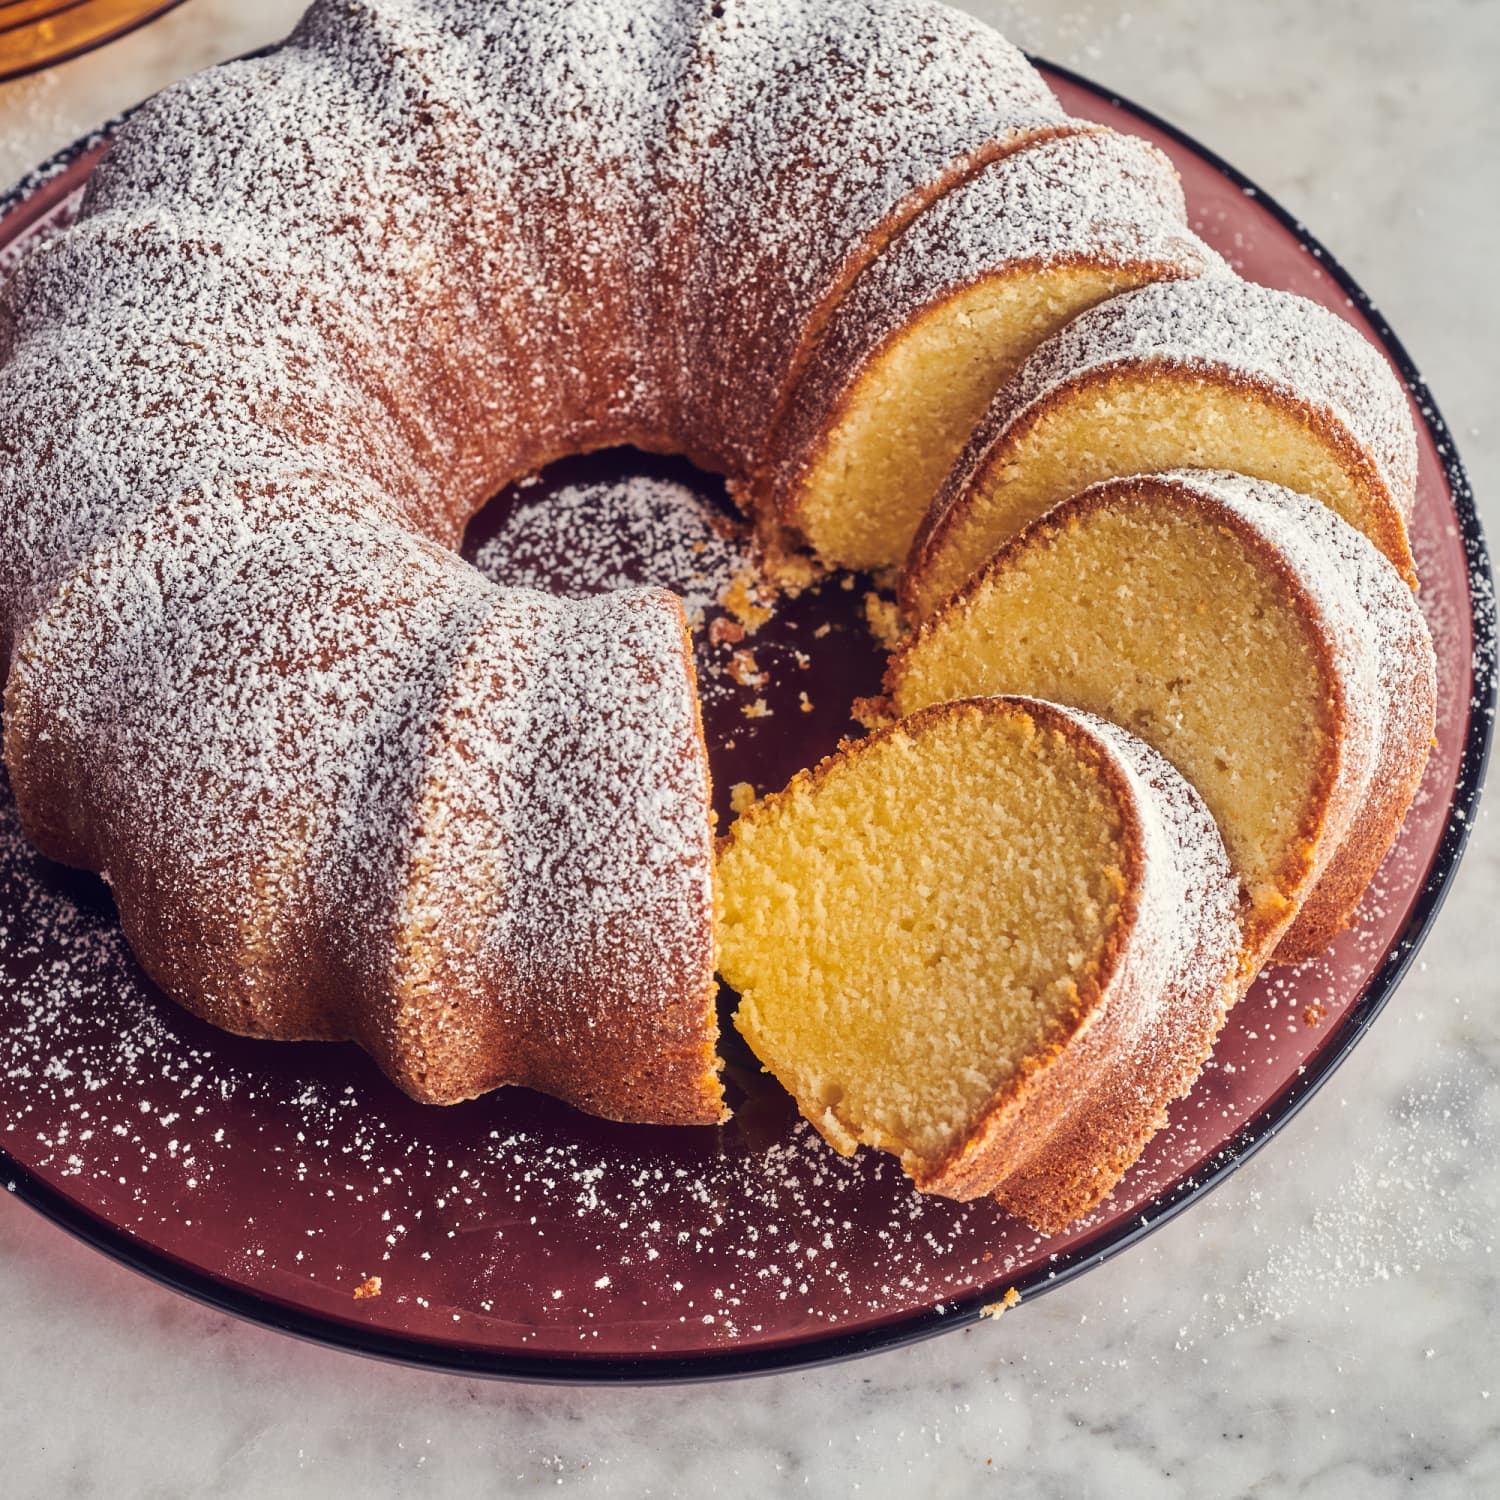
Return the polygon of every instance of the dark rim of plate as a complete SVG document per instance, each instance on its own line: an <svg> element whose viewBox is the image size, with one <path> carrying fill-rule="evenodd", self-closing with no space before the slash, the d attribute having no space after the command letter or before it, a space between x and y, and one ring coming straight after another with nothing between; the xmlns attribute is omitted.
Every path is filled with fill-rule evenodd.
<svg viewBox="0 0 1500 1500"><path fill-rule="evenodd" d="M1468 842L1489 758L1497 693L1497 637L1493 577L1473 491L1446 423L1405 348L1364 291L1299 220L1224 159L1152 112L1064 67L1033 57L1037 67L1124 109L1199 157L1274 215L1366 315L1415 399L1446 472L1466 554L1474 645L1473 685L1464 748L1445 828L1410 916L1364 991L1308 1066L1209 1160L1162 1192L1148 1210L1060 1253L1015 1287L1023 1302L1066 1283L1144 1239L1215 1188L1278 1133L1329 1078L1374 1021L1404 976L1436 918ZM0 1185L55 1223L118 1262L219 1311L326 1346L446 1373L555 1384L667 1384L774 1373L834 1363L900 1347L979 1322L995 1288L874 1326L739 1350L634 1359L542 1356L442 1344L311 1313L212 1276L148 1246L69 1200L0 1150ZM102 149L126 115L110 122L52 158L0 198L0 227L80 158Z"/></svg>

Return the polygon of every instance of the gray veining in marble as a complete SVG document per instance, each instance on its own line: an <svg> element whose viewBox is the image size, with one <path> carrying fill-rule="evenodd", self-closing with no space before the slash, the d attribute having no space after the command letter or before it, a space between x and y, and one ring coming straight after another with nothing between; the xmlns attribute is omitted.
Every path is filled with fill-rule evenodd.
<svg viewBox="0 0 1500 1500"><path fill-rule="evenodd" d="M1273 1144L1198 1208L1116 1262L992 1325L837 1369L702 1389L568 1391L481 1384L384 1367L290 1341L205 1311L105 1261L0 1194L0 1494L22 1496L491 1495L557 1491L605 1496L1001 1494L1054 1497L1500 1495L1500 1152L1500 977L1493 915L1500 898L1500 831L1487 816L1423 960L1339 1076ZM1104 1L1058 8L1034 3L974 6L1032 47L1116 85L1216 147L1303 216L1361 280L1403 335L1452 422L1493 532L1500 532L1500 311L1492 259L1500 223L1500 6L1492 0L1146 1L1127 13ZM0 89L0 180L9 180L89 126L176 76L279 35L299 9L296 0L198 0L100 54Z"/></svg>

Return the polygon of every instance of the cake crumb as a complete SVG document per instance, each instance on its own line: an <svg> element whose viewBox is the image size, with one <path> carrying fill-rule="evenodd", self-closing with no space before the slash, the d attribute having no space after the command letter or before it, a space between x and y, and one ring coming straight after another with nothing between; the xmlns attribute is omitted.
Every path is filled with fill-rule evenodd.
<svg viewBox="0 0 1500 1500"><path fill-rule="evenodd" d="M1004 1312L1020 1303L1021 1299L1019 1294L1013 1286L1008 1289L1000 1300L984 1305L979 1312L982 1319L998 1319Z"/></svg>
<svg viewBox="0 0 1500 1500"><path fill-rule="evenodd" d="M828 570L809 554L780 542L763 548L761 563L763 575L780 590L793 597L820 582Z"/></svg>
<svg viewBox="0 0 1500 1500"><path fill-rule="evenodd" d="M756 800L756 792L753 782L739 782L732 785L729 798L731 811L737 816L742 815Z"/></svg>
<svg viewBox="0 0 1500 1500"><path fill-rule="evenodd" d="M897 604L873 591L867 591L864 597L864 614L867 625L873 637L886 651L894 651L905 633Z"/></svg>
<svg viewBox="0 0 1500 1500"><path fill-rule="evenodd" d="M728 670L730 677L741 686L754 687L763 686L769 679L769 674L761 669L752 651L748 649L738 649L733 654Z"/></svg>
<svg viewBox="0 0 1500 1500"><path fill-rule="evenodd" d="M889 700L884 695L869 697L857 697L851 705L850 715L858 723L868 730L876 730L894 721Z"/></svg>
<svg viewBox="0 0 1500 1500"><path fill-rule="evenodd" d="M382 1293L382 1279L378 1276L369 1276L354 1288L353 1294L354 1300L365 1300L379 1297Z"/></svg>
<svg viewBox="0 0 1500 1500"><path fill-rule="evenodd" d="M747 572L741 572L734 577L723 597L723 606L743 628L746 633L753 634L771 618L772 612L768 607L756 601L753 575Z"/></svg>

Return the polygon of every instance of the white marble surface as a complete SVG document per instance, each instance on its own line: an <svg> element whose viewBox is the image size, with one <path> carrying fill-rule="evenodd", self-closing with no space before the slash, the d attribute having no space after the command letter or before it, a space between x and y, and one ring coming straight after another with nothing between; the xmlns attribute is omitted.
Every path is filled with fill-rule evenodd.
<svg viewBox="0 0 1500 1500"><path fill-rule="evenodd" d="M1207 1201L1133 1252L996 1324L836 1369L700 1389L563 1391L469 1382L376 1365L303 1345L207 1312L100 1259L0 1193L0 1494L17 1496L507 1494L559 1489L604 1495L1004 1493L1047 1496L1500 1495L1500 1152L1500 978L1493 913L1500 894L1500 829L1487 816L1420 966L1335 1080L1278 1140ZM1117 86L1215 146L1303 215L1381 303L1432 383L1465 452L1492 533L1500 533L1500 447L1495 420L1500 313L1491 260L1500 222L1500 7L1491 0L1245 1L1145 0L1127 13L1105 1L1063 9L1038 1L979 8L1029 44ZM193 0L162 22L96 56L0 89L0 180L8 180L97 121L176 76L280 34L298 8L296 0Z"/></svg>

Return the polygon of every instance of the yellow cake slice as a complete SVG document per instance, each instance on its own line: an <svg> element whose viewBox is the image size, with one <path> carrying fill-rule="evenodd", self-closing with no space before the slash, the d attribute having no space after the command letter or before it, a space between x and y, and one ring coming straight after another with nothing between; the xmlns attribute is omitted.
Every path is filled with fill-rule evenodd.
<svg viewBox="0 0 1500 1500"><path fill-rule="evenodd" d="M1220 1025L1236 968L1235 888L1220 838L1200 799L1160 756L1132 736L1096 718L1035 700L993 697L936 705L850 746L744 813L720 850L721 973L742 997L735 1025L821 1134L846 1155L862 1144L895 1153L919 1189L965 1200L990 1194L1045 1233L1060 1229L1108 1194L1198 1074Z"/></svg>
<svg viewBox="0 0 1500 1500"><path fill-rule="evenodd" d="M1097 713L1147 740L1195 787L1218 822L1241 890L1246 977L1274 953L1283 962L1318 953L1345 924L1395 835L1420 780L1433 730L1435 687L1433 647L1410 590L1368 541L1317 501L1269 483L1222 472L1179 471L1102 483L1061 504L1021 533L907 641L889 665L885 686L894 715L974 693L1033 693Z"/></svg>
<svg viewBox="0 0 1500 1500"><path fill-rule="evenodd" d="M1087 311L1035 352L999 395L940 489L906 560L901 593L905 611L917 620L931 613L1009 538L1052 506L1096 481L1178 467L1234 470L1314 496L1368 536L1408 579L1416 583L1406 529L1415 489L1416 441L1407 399L1384 357L1345 320L1307 299L1228 277L1208 277L1193 281L1162 282L1120 295Z"/></svg>
<svg viewBox="0 0 1500 1500"><path fill-rule="evenodd" d="M765 496L783 523L798 530L824 560L855 568L881 568L901 563L928 505L997 391L1035 347L1086 308L1113 294L1151 281L1227 271L1219 257L1188 230L1180 182L1167 157L1143 140L1099 129L1042 140L989 165L922 213L859 278L835 313L772 441Z"/></svg>

